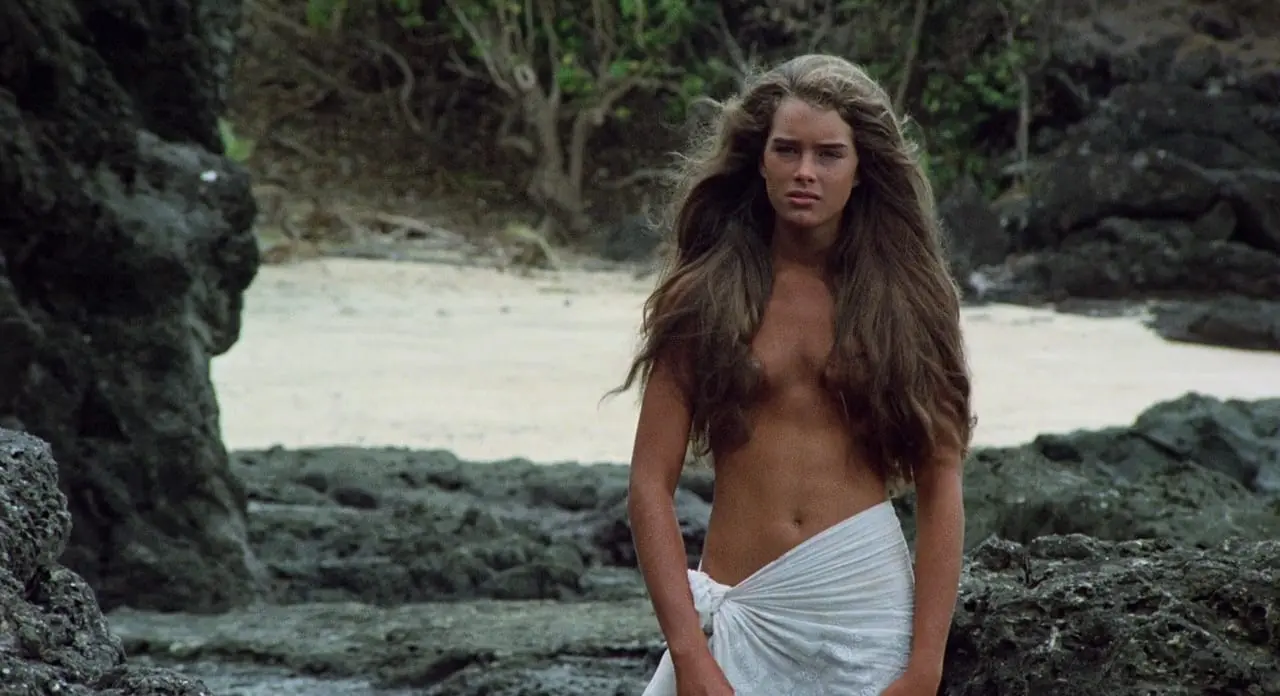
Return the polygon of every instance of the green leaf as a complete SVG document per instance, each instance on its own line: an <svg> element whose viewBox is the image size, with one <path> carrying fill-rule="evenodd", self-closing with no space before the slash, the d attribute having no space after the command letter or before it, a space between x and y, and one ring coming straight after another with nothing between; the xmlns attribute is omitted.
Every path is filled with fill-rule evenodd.
<svg viewBox="0 0 1280 696"><path fill-rule="evenodd" d="M346 0L307 0L306 11L306 20L309 27L317 29L329 29L336 15L346 9L347 4Z"/></svg>

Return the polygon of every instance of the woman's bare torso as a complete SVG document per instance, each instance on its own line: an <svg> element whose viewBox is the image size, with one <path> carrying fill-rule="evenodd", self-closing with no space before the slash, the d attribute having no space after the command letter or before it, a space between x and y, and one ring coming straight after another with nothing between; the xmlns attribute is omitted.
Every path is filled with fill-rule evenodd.
<svg viewBox="0 0 1280 696"><path fill-rule="evenodd" d="M885 482L869 467L860 442L844 419L837 398L823 385L822 372L833 343L833 300L821 278L794 271L779 273L752 348L763 369L763 388L748 412L751 436L745 444L730 451L714 452L716 475L713 508L702 558L702 570L721 583L734 585L813 535L886 499Z"/></svg>

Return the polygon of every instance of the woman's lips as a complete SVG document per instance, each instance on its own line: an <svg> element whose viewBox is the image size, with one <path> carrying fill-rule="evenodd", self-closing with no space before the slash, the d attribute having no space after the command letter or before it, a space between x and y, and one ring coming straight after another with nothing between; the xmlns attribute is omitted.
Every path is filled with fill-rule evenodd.
<svg viewBox="0 0 1280 696"><path fill-rule="evenodd" d="M804 192L791 192L786 195L786 200L793 205L803 206L810 205L818 201L819 197L815 194Z"/></svg>

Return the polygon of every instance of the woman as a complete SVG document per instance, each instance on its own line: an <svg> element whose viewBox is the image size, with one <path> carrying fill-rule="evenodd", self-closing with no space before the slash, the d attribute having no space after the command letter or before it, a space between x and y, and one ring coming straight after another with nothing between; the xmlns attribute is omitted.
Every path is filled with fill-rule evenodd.
<svg viewBox="0 0 1280 696"><path fill-rule="evenodd" d="M930 187L884 90L849 61L810 54L789 61L749 82L742 95L724 105L714 132L688 161L670 227L674 233L673 260L645 308L642 346L621 389L642 379L644 387L631 468L629 509L639 564L668 647L646 696L933 695L940 684L944 649L957 593L962 551L961 459L971 437L970 386L960 329L958 293L945 265ZM672 498L691 441L715 461L714 503L699 570L688 570ZM917 490L917 560L914 572L889 491L910 484Z"/></svg>

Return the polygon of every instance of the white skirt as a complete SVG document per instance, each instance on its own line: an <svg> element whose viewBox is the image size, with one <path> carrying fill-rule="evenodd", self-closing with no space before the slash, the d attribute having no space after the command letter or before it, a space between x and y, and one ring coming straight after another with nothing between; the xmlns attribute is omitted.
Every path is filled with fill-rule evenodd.
<svg viewBox="0 0 1280 696"><path fill-rule="evenodd" d="M887 501L859 513L811 537L733 587L716 582L699 570L688 571L695 605L709 636L710 650L738 696L877 696L903 673L909 658L914 600L914 579L910 553L892 503ZM675 676L669 653L665 653L642 696L677 696Z"/></svg>

